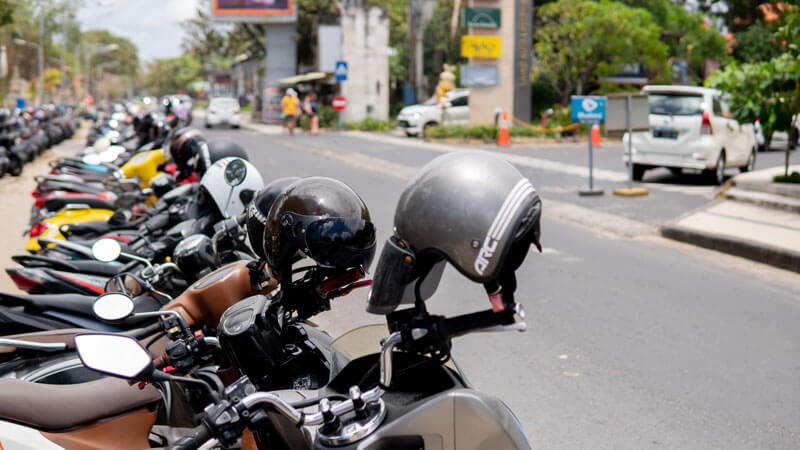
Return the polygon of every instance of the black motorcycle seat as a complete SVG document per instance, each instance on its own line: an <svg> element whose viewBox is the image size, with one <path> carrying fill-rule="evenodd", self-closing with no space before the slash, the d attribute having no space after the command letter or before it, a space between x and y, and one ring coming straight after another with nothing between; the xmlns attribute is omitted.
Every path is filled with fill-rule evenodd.
<svg viewBox="0 0 800 450"><path fill-rule="evenodd" d="M96 296L76 294L48 294L32 295L0 293L0 303L4 306L22 306L26 309L45 310L55 310L73 313L88 317L93 317L93 304L96 298Z"/></svg>
<svg viewBox="0 0 800 450"><path fill-rule="evenodd" d="M61 260L38 255L14 255L11 259L24 267L32 268L37 267L44 267L80 273L110 277L119 274L124 267L123 265L109 263L93 260Z"/></svg>
<svg viewBox="0 0 800 450"><path fill-rule="evenodd" d="M79 222L70 224L65 228L63 226L61 232L66 236L97 236L105 234L111 231L112 228L107 221L91 221L87 222ZM70 241L74 241L71 238Z"/></svg>
<svg viewBox="0 0 800 450"><path fill-rule="evenodd" d="M78 204L87 205L91 208L114 210L115 208L114 202L110 201L91 195L84 195L80 196L58 196L47 198L43 203L44 208L50 211L58 211L70 204Z"/></svg>
<svg viewBox="0 0 800 450"><path fill-rule="evenodd" d="M151 385L147 385L142 389L130 385L124 379L104 378L90 382L67 385L54 385L35 383L14 379L0 379L0 418L33 427L40 430L55 431L68 429L88 424L157 403L161 398L159 392Z"/></svg>

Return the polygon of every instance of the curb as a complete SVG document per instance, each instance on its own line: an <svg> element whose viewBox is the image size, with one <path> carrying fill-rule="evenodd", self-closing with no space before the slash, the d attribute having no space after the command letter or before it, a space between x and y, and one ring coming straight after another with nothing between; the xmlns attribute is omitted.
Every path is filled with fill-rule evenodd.
<svg viewBox="0 0 800 450"><path fill-rule="evenodd" d="M800 253L766 244L756 243L690 229L675 225L666 225L661 228L661 235L666 238L725 253L741 257L783 269L800 273Z"/></svg>
<svg viewBox="0 0 800 450"><path fill-rule="evenodd" d="M748 191L737 188L731 188L725 192L725 198L735 200L741 202L748 203L767 208L797 213L800 213L800 199L796 198L766 193L761 191Z"/></svg>

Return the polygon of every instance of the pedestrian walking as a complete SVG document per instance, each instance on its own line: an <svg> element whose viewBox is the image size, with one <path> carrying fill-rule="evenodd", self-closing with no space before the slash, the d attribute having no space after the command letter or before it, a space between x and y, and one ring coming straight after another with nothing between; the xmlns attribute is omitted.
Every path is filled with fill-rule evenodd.
<svg viewBox="0 0 800 450"><path fill-rule="evenodd" d="M317 113L317 108L318 104L317 97L316 93L312 92L304 97L303 111L307 116L307 123L312 135L318 134L319 130L319 119Z"/></svg>
<svg viewBox="0 0 800 450"><path fill-rule="evenodd" d="M300 111L300 106L297 92L293 89L289 87L281 101L282 112L285 126L286 126L290 135L294 135L294 130L297 123L297 117Z"/></svg>

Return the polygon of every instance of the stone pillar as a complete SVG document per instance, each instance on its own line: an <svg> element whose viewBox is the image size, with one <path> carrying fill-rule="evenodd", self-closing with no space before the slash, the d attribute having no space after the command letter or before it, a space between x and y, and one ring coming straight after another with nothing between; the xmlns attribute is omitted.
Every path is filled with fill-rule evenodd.
<svg viewBox="0 0 800 450"><path fill-rule="evenodd" d="M296 22L289 23L275 23L266 25L266 51L265 84L262 100L263 121L275 123L279 121L280 102L281 96L279 80L288 77L295 75L297 61L295 36Z"/></svg>
<svg viewBox="0 0 800 450"><path fill-rule="evenodd" d="M497 29L470 29L468 34L479 36L498 36L502 39L500 59L488 59L470 58L468 64L494 66L498 67L498 85L484 88L471 88L470 93L470 124L484 124L493 123L495 110L499 108L524 121L530 121L530 83L533 22L532 20L533 0L500 0L488 3L477 0L470 0L470 7L495 7L501 9L501 27Z"/></svg>
<svg viewBox="0 0 800 450"><path fill-rule="evenodd" d="M348 63L348 79L340 84L340 92L348 101L347 109L341 114L344 121L359 121L369 117L379 120L388 120L389 110L389 66L388 59L389 25L385 9L375 6L365 9L360 6L347 5L341 19L342 33L342 59Z"/></svg>

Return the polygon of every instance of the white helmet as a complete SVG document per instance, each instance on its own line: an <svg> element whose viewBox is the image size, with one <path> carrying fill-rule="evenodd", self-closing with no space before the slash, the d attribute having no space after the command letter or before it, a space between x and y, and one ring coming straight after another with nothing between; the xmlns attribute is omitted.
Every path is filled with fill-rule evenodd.
<svg viewBox="0 0 800 450"><path fill-rule="evenodd" d="M226 157L215 162L206 172L200 181L201 186L213 200L221 214L226 218L241 214L254 194L264 187L263 179L256 167L244 159L235 157ZM249 196L242 194L246 191L251 191Z"/></svg>
<svg viewBox="0 0 800 450"><path fill-rule="evenodd" d="M96 153L100 153L107 150L111 145L111 140L107 137L101 137L94 142L93 148Z"/></svg>

